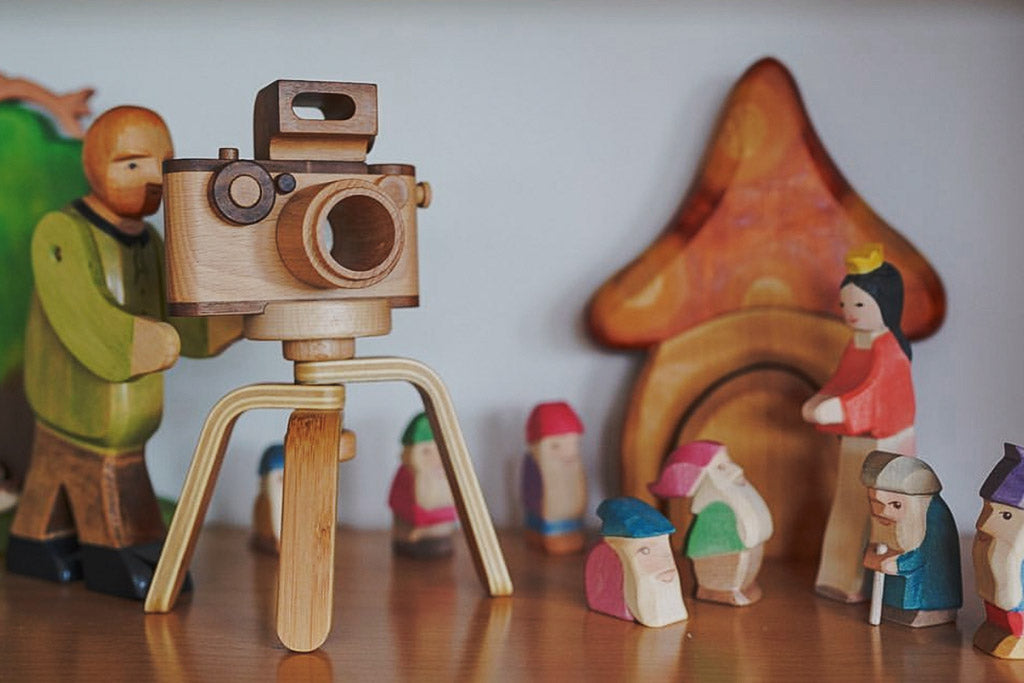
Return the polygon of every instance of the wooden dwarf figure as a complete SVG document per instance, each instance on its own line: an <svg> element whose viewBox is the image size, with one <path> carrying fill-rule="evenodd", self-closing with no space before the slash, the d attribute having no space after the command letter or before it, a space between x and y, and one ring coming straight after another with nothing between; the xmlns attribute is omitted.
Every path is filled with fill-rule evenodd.
<svg viewBox="0 0 1024 683"><path fill-rule="evenodd" d="M583 522L587 498L586 476L580 454L580 446L583 424L573 409L566 402L550 402L536 405L528 417L526 428L528 451L523 460L521 475L521 495L525 509L526 539L532 545L552 554L565 554L581 551L584 545Z"/></svg>
<svg viewBox="0 0 1024 683"><path fill-rule="evenodd" d="M860 485L860 476L866 455L876 449L908 455L916 454L914 430L915 404L910 365L911 350L900 326L903 307L903 281L896 268L884 261L881 244L870 244L847 255L848 274L841 283L839 299L843 317L854 335L841 356L835 375L802 406L803 419L816 425L819 430L840 435L841 441L836 491L824 535L815 589L823 596L845 602L860 602L867 599L866 576L861 561L867 541L870 511Z"/></svg>
<svg viewBox="0 0 1024 683"><path fill-rule="evenodd" d="M457 526L457 513L437 445L426 413L419 413L408 425L401 439L403 447L400 466L393 480L389 495L389 505L393 513L393 526L392 547L396 554L417 558L442 557L452 553L452 535Z"/></svg>
<svg viewBox="0 0 1024 683"><path fill-rule="evenodd" d="M648 486L651 492L660 498L692 498L691 511L695 516L686 536L685 554L692 560L697 585L696 598L704 600L734 605L748 605L760 600L762 592L756 580L763 559L764 545L774 532L771 515L762 497L745 478L742 469L731 460L725 445L714 441L694 441L679 447L669 457L658 481Z"/></svg>
<svg viewBox="0 0 1024 683"><path fill-rule="evenodd" d="M241 334L241 320L233 317L216 319L167 319L164 295L163 247L159 233L141 219L157 211L162 197L161 163L173 156L169 132L158 114L139 107L118 107L99 116L85 134L82 153L84 170L91 189L87 196L43 217L34 231L31 248L34 289L26 328L24 377L27 399L36 417L33 451L19 506L12 527L6 563L9 571L62 582L84 577L88 589L143 600L166 532L144 462L144 445L159 425L162 414L162 373L183 353L196 356L213 355Z"/></svg>
<svg viewBox="0 0 1024 683"><path fill-rule="evenodd" d="M284 464L285 453L283 443L269 446L263 453L258 466L259 490L253 507L253 531L252 544L256 549L275 555L279 555L281 534Z"/></svg>
<svg viewBox="0 0 1024 683"><path fill-rule="evenodd" d="M972 551L977 593L984 601L986 618L975 634L973 644L984 652L1006 659L1024 659L1024 457L1024 448L1007 442L1004 446L1004 456L988 476L979 492L985 503L976 524L977 533Z"/></svg>
<svg viewBox="0 0 1024 683"><path fill-rule="evenodd" d="M870 543L863 557L864 567L885 574L881 617L887 620L913 627L931 626L954 621L958 610L962 605L962 589L958 530L948 507L939 495L941 484L931 468L918 458L875 450L866 458L862 471L862 483L866 487L872 513Z"/></svg>
<svg viewBox="0 0 1024 683"><path fill-rule="evenodd" d="M585 568L585 586L588 606L595 611L650 627L659 627L687 619L688 615L682 596L681 584L668 536L676 530L670 521L647 503L632 497L605 499L596 510L602 521L602 540L588 555Z"/></svg>

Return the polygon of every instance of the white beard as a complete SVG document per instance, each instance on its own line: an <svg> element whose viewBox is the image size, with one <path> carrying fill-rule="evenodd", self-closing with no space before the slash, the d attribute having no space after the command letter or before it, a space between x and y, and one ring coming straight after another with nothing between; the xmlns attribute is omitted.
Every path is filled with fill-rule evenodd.
<svg viewBox="0 0 1024 683"><path fill-rule="evenodd" d="M634 617L639 623L649 627L660 627L686 619L688 616L682 596L681 584L678 572L675 572L671 581L666 582L659 579L658 575L645 575L637 581L634 572L626 571L624 588L626 603Z"/></svg>
<svg viewBox="0 0 1024 683"><path fill-rule="evenodd" d="M752 485L744 479L742 483L726 478L713 468L708 468L705 480L699 485L692 504L692 511L695 515L711 503L720 501L726 503L733 511L736 518L738 535L745 548L752 548L768 540L773 532L773 524L770 512L764 500Z"/></svg>
<svg viewBox="0 0 1024 683"><path fill-rule="evenodd" d="M431 510L454 505L454 501L443 466L431 467L414 468L414 478L415 496L417 504L425 510Z"/></svg>
<svg viewBox="0 0 1024 683"><path fill-rule="evenodd" d="M981 595L982 598L1002 609L1007 610L1015 609L1024 598L1024 588L1021 583L1021 567L1024 560L1024 543L1009 543L1003 540L992 538L984 568L991 573L993 595ZM980 587L984 582L978 582ZM980 569L976 565L976 572Z"/></svg>

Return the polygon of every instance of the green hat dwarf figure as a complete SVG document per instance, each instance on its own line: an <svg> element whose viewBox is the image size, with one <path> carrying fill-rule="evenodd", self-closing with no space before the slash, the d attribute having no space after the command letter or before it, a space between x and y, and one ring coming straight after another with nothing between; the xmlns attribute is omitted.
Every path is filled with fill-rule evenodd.
<svg viewBox="0 0 1024 683"><path fill-rule="evenodd" d="M394 519L392 546L396 554L419 558L447 556L452 552L451 536L457 525L457 514L447 478L427 415L420 412L408 425L402 437L401 464L393 479L388 500Z"/></svg>

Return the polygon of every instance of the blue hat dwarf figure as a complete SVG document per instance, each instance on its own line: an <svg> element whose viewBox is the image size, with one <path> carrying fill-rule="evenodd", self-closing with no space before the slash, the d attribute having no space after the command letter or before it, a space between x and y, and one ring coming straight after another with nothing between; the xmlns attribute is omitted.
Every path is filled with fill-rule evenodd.
<svg viewBox="0 0 1024 683"><path fill-rule="evenodd" d="M427 415L421 412L411 420L404 432L401 440L403 447L400 466L392 482L388 502L393 514L392 548L396 554L417 558L442 557L452 553L451 537L457 526L457 514L448 481Z"/></svg>
<svg viewBox="0 0 1024 683"><path fill-rule="evenodd" d="M1004 659L1024 659L1024 544L1024 465L1022 447L1007 442L1004 446L1004 457L998 462L981 487L980 494L984 501L983 508L976 524L977 532L972 551L977 593L984 601L986 619L974 635L974 645L985 652Z"/></svg>
<svg viewBox="0 0 1024 683"><path fill-rule="evenodd" d="M581 551L584 545L583 522L587 499L586 476L580 452L581 436L584 430L582 422L568 403L559 401L537 404L529 415L526 426L527 452L522 462L520 492L525 509L526 539L529 544L551 554L567 554Z"/></svg>
<svg viewBox="0 0 1024 683"><path fill-rule="evenodd" d="M651 627L660 627L687 619L688 615L682 596L681 584L668 536L675 531L673 525L659 512L643 501L629 496L604 500L596 510L603 523L601 531L603 539L588 555L585 570L585 584L588 607L592 610Z"/></svg>
<svg viewBox="0 0 1024 683"><path fill-rule="evenodd" d="M283 444L276 444L267 448L262 455L258 468L260 483L253 510L253 531L252 544L257 550L276 555L280 553L284 464L285 454Z"/></svg>
<svg viewBox="0 0 1024 683"><path fill-rule="evenodd" d="M874 451L866 457L862 470L862 484L867 487L872 516L870 541L864 555L864 567L885 574L881 617L886 620L913 627L925 627L955 621L957 611L962 605L962 588L958 530L947 505L939 495L941 484L931 468L919 458L881 451Z"/></svg>

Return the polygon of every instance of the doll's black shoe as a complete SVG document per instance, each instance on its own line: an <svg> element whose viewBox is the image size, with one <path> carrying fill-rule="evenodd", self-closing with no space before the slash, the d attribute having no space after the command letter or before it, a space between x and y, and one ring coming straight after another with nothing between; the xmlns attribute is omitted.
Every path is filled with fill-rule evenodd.
<svg viewBox="0 0 1024 683"><path fill-rule="evenodd" d="M11 534L9 538L6 559L6 567L9 572L62 583L81 579L83 575L80 548L76 538L72 536L67 536L46 540L31 539Z"/></svg>
<svg viewBox="0 0 1024 683"><path fill-rule="evenodd" d="M106 594L142 601L146 598L163 545L161 541L120 548L82 544L82 562L86 588L90 590ZM191 591L191 577L187 574L181 591Z"/></svg>

